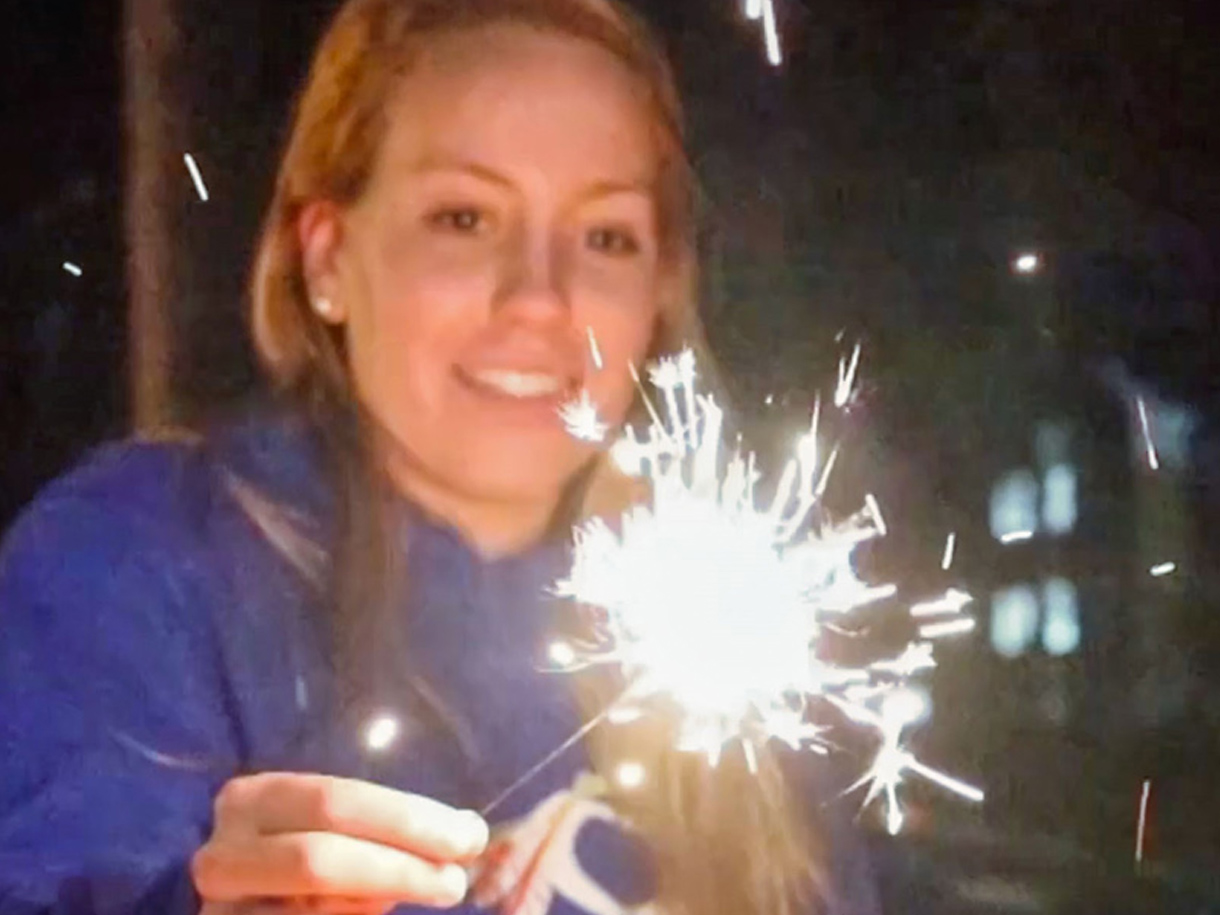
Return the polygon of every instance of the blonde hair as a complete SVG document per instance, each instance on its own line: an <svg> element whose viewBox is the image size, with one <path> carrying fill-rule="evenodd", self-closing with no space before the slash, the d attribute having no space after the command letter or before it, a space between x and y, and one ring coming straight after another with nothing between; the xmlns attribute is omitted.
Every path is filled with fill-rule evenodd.
<svg viewBox="0 0 1220 915"><path fill-rule="evenodd" d="M655 119L661 167L657 189L663 260L678 293L661 302L653 355L703 343L695 305L694 183L684 149L680 100L665 54L643 24L613 0L347 0L322 39L297 109L258 249L251 284L251 330L256 350L271 381L320 431L338 495L338 520L329 562L336 656L349 701L361 704L366 650L378 625L375 609L389 604L387 590L403 578L386 535L386 482L371 459L370 426L350 390L341 335L318 318L309 303L298 232L303 208L320 200L348 206L363 194L385 133L387 103L426 40L438 34L502 23L523 24L598 44L638 76ZM809 903L816 882L811 828L791 811L776 762L765 753L757 777L731 759L715 769L673 749L672 734L663 725L625 740L632 756L649 764L649 787L619 802L652 843L659 863L660 905L673 912L783 915ZM639 487L615 472L608 460L597 460L582 473L568 502L570 516L615 515L642 496ZM264 531L284 528L267 503L240 489L236 493ZM318 566L288 536L274 541L313 576ZM590 745L603 772L625 746L618 740ZM582 691L583 702L593 714L605 697Z"/></svg>

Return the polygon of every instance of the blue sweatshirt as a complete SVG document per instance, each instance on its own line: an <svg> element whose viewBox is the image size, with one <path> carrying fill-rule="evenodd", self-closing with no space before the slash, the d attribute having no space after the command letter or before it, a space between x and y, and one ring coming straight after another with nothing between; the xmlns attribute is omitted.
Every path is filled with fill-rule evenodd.
<svg viewBox="0 0 1220 915"><path fill-rule="evenodd" d="M405 726L395 743L381 754L369 751L359 723L336 714L336 683L327 647L328 633L318 591L285 559L232 496L234 476L324 528L328 501L315 444L301 422L263 415L198 442L124 443L103 448L78 469L49 487L12 528L0 554L0 914L125 915L143 911L177 915L199 911L187 862L210 833L213 799L224 782L238 774L269 770L321 772L370 779L462 807L480 807L576 730L582 720L565 677L544 671L544 653L561 611L544 590L565 571L567 548L553 543L496 562L482 559L452 530L411 513L405 543L410 600L383 642L413 681L422 682L450 725L441 731L411 710L402 694L386 693L382 708ZM577 913L608 915L649 901L653 879L642 846L605 806L574 789L590 761L577 746L511 796L496 812L496 847L463 912ZM869 915L877 908L862 844L841 817L824 814L835 915ZM523 871L538 885L523 888Z"/></svg>

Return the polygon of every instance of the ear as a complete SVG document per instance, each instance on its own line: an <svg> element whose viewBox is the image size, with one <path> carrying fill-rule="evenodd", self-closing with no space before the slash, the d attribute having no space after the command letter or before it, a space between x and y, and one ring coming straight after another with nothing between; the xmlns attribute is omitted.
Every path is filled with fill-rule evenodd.
<svg viewBox="0 0 1220 915"><path fill-rule="evenodd" d="M342 209L331 201L314 201L303 208L297 222L298 241L302 255L302 268L310 301L321 320L337 325L346 322L347 311L339 280L338 262L343 236Z"/></svg>

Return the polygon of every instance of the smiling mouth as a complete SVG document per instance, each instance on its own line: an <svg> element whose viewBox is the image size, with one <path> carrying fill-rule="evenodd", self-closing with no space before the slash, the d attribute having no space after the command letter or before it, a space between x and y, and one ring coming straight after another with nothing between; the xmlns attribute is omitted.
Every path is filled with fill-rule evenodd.
<svg viewBox="0 0 1220 915"><path fill-rule="evenodd" d="M570 396L578 385L572 378L551 373L500 369L485 369L461 374L469 383L478 388L497 395L521 401L560 400Z"/></svg>

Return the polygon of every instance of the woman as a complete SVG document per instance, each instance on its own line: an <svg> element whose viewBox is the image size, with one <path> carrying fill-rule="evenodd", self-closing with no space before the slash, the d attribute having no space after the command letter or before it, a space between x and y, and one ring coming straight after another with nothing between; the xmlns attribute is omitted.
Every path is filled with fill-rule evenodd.
<svg viewBox="0 0 1220 915"><path fill-rule="evenodd" d="M558 423L556 407L584 386L610 421L625 422L635 400L628 367L693 340L691 179L682 151L676 95L662 55L629 15L604 0L348 0L322 42L298 109L253 275L252 337L281 398L275 407L194 441L127 444L105 450L46 492L10 533L0 571L0 912L255 912L383 913L398 905L520 912L617 912L651 903L676 912L870 911L872 895L846 833L818 842L801 765L772 757L757 778L731 762L713 770L670 749L664 734L618 732L578 747L509 795L488 824L476 813L595 713L608 685L541 672L547 640L574 616L541 597L564 568L565 534L579 516L619 513L635 493ZM624 755L645 762L646 784L618 795L604 777Z"/></svg>

